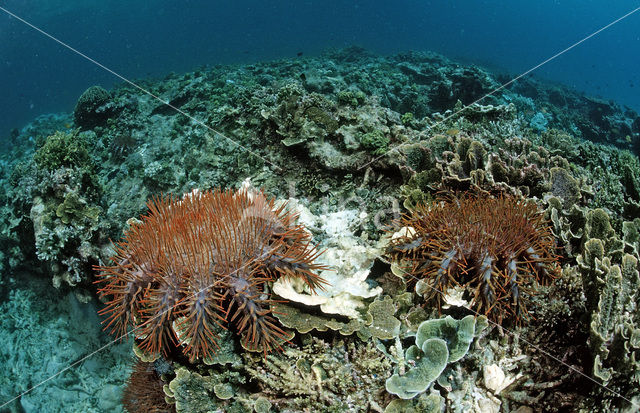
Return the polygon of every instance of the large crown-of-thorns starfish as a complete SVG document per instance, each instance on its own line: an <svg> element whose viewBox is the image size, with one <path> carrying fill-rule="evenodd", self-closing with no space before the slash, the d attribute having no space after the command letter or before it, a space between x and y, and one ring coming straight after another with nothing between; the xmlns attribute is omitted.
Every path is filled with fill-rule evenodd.
<svg viewBox="0 0 640 413"><path fill-rule="evenodd" d="M485 314L496 322L502 322L503 318L514 318L518 320L527 316L527 298L535 293L536 283L543 285L557 277L558 269L555 242L550 229L542 214L534 203L508 196L493 197L465 195L442 197L431 205L420 206L397 222L398 227L412 227L402 236L393 240L390 249L391 257L409 264L404 268L409 278L426 283L425 299L434 301L440 310L444 294L448 289L460 286L476 311Z"/></svg>
<svg viewBox="0 0 640 413"><path fill-rule="evenodd" d="M170 197L148 202L149 213L138 223L132 225L118 244L111 265L98 267L101 296L110 298L100 314L107 315L106 329L119 336L126 334L129 327L135 327L141 350L150 353L167 352L173 346L181 346L191 360L210 357L215 353L218 327L229 328L242 336L244 347L268 351L289 337L270 314L270 301L265 286L279 277L302 278L312 291L322 287L323 281L315 272L323 267L313 263L319 254L304 227L295 223L297 216L287 211L285 205L278 207L261 193L225 190L189 193L180 200Z"/></svg>

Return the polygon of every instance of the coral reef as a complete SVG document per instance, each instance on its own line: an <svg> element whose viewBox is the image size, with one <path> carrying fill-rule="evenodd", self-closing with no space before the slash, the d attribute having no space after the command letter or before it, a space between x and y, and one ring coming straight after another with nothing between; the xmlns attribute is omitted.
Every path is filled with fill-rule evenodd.
<svg viewBox="0 0 640 413"><path fill-rule="evenodd" d="M347 410L365 411L369 410L381 412L386 396L383 386L384 380L391 372L390 361L371 344L366 344L350 338L328 341L307 335L303 337L301 346L286 346L282 352L269 353L266 357L250 353L244 353L241 362L236 362L221 369L212 366L198 372L186 367L177 367L175 375L164 388L165 395L175 404L177 412L193 413L213 411L238 412L254 411L258 413L266 411L303 411L309 409L326 412L339 412Z"/></svg>
<svg viewBox="0 0 640 413"><path fill-rule="evenodd" d="M53 277L53 282L56 287L66 284L86 288L90 285L89 280L91 265L96 263L106 236L105 231L108 225L102 218L103 211L100 205L102 190L96 171L96 166L88 150L89 145L77 131L57 132L45 138L28 163L15 165L10 178L16 188L11 204L12 215L20 220L16 230L20 238L20 248L25 256L34 255ZM87 299L89 293L77 291Z"/></svg>
<svg viewBox="0 0 640 413"><path fill-rule="evenodd" d="M590 333L589 346L594 357L592 369L593 375L606 386L624 395L629 400L640 401L640 394L638 390L640 383L640 332L640 317L638 311L640 307L640 272L639 259L634 244L623 241L611 226L609 216L604 210L596 209L587 213L584 227L582 253L577 256L578 270L581 274L586 298L586 307L590 314ZM599 396L611 408L625 407L619 398L612 398L610 394L600 392ZM626 222L624 226L628 235L633 222Z"/></svg>
<svg viewBox="0 0 640 413"><path fill-rule="evenodd" d="M428 395L422 394L414 399L413 400L395 399L388 404L383 413L438 413L444 410L444 399L436 392Z"/></svg>
<svg viewBox="0 0 640 413"><path fill-rule="evenodd" d="M440 307L446 300L442 295L457 286L464 288L464 298L470 301L470 306L494 320L527 318L527 297L535 292L536 284L546 284L558 275L555 251L555 242L549 227L535 204L507 196L494 197L463 195L439 199L432 204L420 206L410 214L403 217L396 225L410 229L392 239L388 254L395 260L406 260L405 275L418 281L415 290Z"/></svg>
<svg viewBox="0 0 640 413"><path fill-rule="evenodd" d="M147 254L136 248L133 261L115 261L103 267L100 289L114 281L124 304L120 320L111 307L105 310L114 328L135 327L134 355L148 362L154 359L167 401L180 412L355 411L449 411L453 412L540 411L621 411L633 405L577 373L582 372L638 404L638 252L640 248L640 178L638 114L628 109L526 76L479 103L464 107L505 82L504 77L479 67L459 64L431 52L378 57L356 47L309 57L245 65L209 67L139 83L156 96L217 131L209 129L126 84L107 91L92 87L78 102L76 114L43 115L11 135L13 148L0 154L0 294L7 317L0 323L8 345L0 360L8 373L0 392L8 399L69 361L107 343L89 304L79 304L71 293L61 301L41 292L52 283L87 300L93 265L113 255L107 239L134 238L162 221L152 214L137 222L153 193L185 194L196 188L237 188L247 176L265 192L289 202L262 200L267 209L299 212L309 250L327 250L312 263L316 276L325 280L324 291L309 284L309 278L270 270L217 279L176 273L190 263L206 267L203 255ZM482 300L482 282L471 283L482 268L468 255L450 281L440 307L424 305L443 260L415 269L432 273L414 286L403 270L410 270L439 249L395 252L405 264L385 262L386 231L404 209L414 211L464 214L445 195L458 191L491 194L483 215L499 200L529 200L533 220L545 231L537 246L550 249L541 265L515 263L516 282L508 281L509 262L536 259L512 243L494 260L499 269L484 292L495 295L494 305ZM130 350L118 345L118 355L98 354L52 381L51 389L34 391L13 404L26 411L119 411L120 388L130 367ZM435 355L444 340L449 360L458 347L466 356L451 363L422 392L405 400L385 391L385 381L395 375L407 379L429 364L422 348L408 352L424 322L447 326L447 316L462 320L472 310L486 312L496 321L503 316L503 326L485 330L468 345L457 346L441 333L424 340ZM292 338L282 351L254 355L237 345L255 349L245 311L271 323ZM211 309L200 345L186 336L197 327L187 316ZM163 198L154 208L177 211L194 199ZM548 286L537 286L536 277L548 282L554 272L556 242L563 275ZM195 283L213 282L205 297L189 301L184 298L206 286ZM225 227L243 243L261 235ZM462 246L470 245L462 233L442 225L440 235L448 231ZM459 229L490 232L472 218ZM516 235L502 230L492 248ZM401 232L408 243L419 236L407 228ZM507 324L505 320L522 318L528 312L528 323ZM232 302L244 279L249 290ZM172 214L167 227L183 228ZM66 306L84 309L62 317ZM157 250L158 243L147 239L146 247ZM120 243L124 255L134 250ZM209 255L212 267L221 257ZM159 258L162 266L148 265Z"/></svg>
<svg viewBox="0 0 640 413"><path fill-rule="evenodd" d="M168 352L173 343L180 345L191 360L212 357L218 345L215 325L233 326L235 331L242 336L245 347L266 352L290 338L270 314L266 284L280 277L303 279L312 291L321 287L323 280L314 273L324 267L313 263L318 254L310 242L310 237L303 227L295 224L296 217L285 209L286 205L275 208L273 199L269 200L261 193L225 191L190 192L180 200L169 197L148 202L149 213L138 223L134 223L117 246L112 265L97 267L100 273L100 295L111 298L100 314L107 315L106 328L118 336L124 335L131 325L137 329L136 336L141 338L140 348L150 353Z"/></svg>
<svg viewBox="0 0 640 413"><path fill-rule="evenodd" d="M173 400L177 412L192 412L197 413L202 412L215 411L220 407L214 390L215 386L219 385L215 377L207 376L203 376L197 373L193 373L185 368L181 368L176 371L176 376L165 389L166 394Z"/></svg>
<svg viewBox="0 0 640 413"><path fill-rule="evenodd" d="M79 136L77 130L70 133L57 132L47 137L43 145L38 149L33 158L38 167L49 171L53 171L63 167L71 168L75 167L87 169L89 173L93 169L92 162L87 148L87 144L83 138Z"/></svg>
<svg viewBox="0 0 640 413"><path fill-rule="evenodd" d="M74 119L76 124L81 127L87 129L103 124L107 119L113 115L114 109L109 104L112 98L109 92L100 86L92 86L82 93L78 100L74 110Z"/></svg>
<svg viewBox="0 0 640 413"><path fill-rule="evenodd" d="M328 315L306 313L293 306L280 303L273 306L275 317L285 326L301 333L308 333L313 330L320 332L330 330L337 331L341 334L346 336L356 333L361 339L366 340L372 337L380 339L391 339L397 336L400 330L400 322L394 315L397 310L396 304L388 296L381 300L376 300L370 303L366 312L360 317L346 320Z"/></svg>
<svg viewBox="0 0 640 413"><path fill-rule="evenodd" d="M351 340L326 342L311 337L300 349L288 347L281 353L270 355L265 359L261 359L247 355L246 369L257 382L263 394L271 399L280 411L297 411L307 409L326 412L381 410L380 406L384 399L384 380L391 370L390 361L371 344L358 343Z"/></svg>
<svg viewBox="0 0 640 413"><path fill-rule="evenodd" d="M387 391L398 396L403 399L411 399L427 390L432 383L439 377L449 363L454 363L462 359L468 351L474 336L479 334L488 324L484 316L477 319L471 314L460 320L456 320L449 316L441 319L427 320L420 324L416 333L415 345L410 346L403 355L398 341L395 351L401 356L397 361L397 368L398 372L387 379L385 384Z"/></svg>
<svg viewBox="0 0 640 413"><path fill-rule="evenodd" d="M266 122L266 126L274 135L282 137L280 141L284 146L300 148L321 166L330 170L350 170L387 152L391 143L404 141L408 135L414 135L413 131L402 126L396 113L380 106L378 102L367 100L358 105L344 104L344 91L338 93L337 104L318 93L309 93L297 84L288 84L276 92L278 105L275 109L266 107L259 112Z"/></svg>
<svg viewBox="0 0 640 413"><path fill-rule="evenodd" d="M310 229L316 229L325 236L318 246L324 253L315 261L326 268L319 273L325 282L324 288L314 293L301 279L280 279L275 282L273 288L274 293L290 301L310 306L319 306L321 311L326 314L336 314L352 318L361 318L360 311L366 307L366 302L381 294L381 288L372 286L366 281L375 260L381 254L381 247L369 245L353 233L359 227L364 217L359 215L357 210L350 209L326 214L315 215L298 202L291 201L291 207L300 212L300 222Z"/></svg>
<svg viewBox="0 0 640 413"><path fill-rule="evenodd" d="M438 338L433 338L425 341L420 347L416 346L409 347L404 355L404 361L409 365L413 367L409 371L402 375L395 374L386 380L386 389L391 393L397 395L403 399L409 399L425 391L433 381L437 379L446 367L449 354L446 343L442 340Z"/></svg>

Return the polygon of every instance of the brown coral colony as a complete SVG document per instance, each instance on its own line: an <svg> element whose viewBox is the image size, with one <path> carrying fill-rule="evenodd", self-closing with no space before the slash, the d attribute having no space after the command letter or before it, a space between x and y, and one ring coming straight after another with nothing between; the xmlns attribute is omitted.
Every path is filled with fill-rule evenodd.
<svg viewBox="0 0 640 413"><path fill-rule="evenodd" d="M463 290L463 295L478 313L485 314L497 323L509 318L519 320L527 316L527 299L535 293L536 284L546 284L559 274L555 250L555 241L543 215L534 203L508 196L463 196L442 197L431 205L418 207L399 221L397 226L410 228L407 233L392 241L390 256L407 264L403 267L407 278L417 280L426 285L419 288L426 298L441 308L445 294L459 285Z"/></svg>
<svg viewBox="0 0 640 413"><path fill-rule="evenodd" d="M172 346L179 346L191 360L211 357L218 347L219 327L228 328L242 336L243 346L267 352L289 337L270 314L270 300L267 289L268 283L280 277L302 278L312 291L321 288L323 281L316 272L324 267L313 262L319 254L303 226L295 224L296 215L286 210L286 205L276 207L273 199L268 199L261 193L225 190L189 193L180 200L170 197L148 202L149 213L139 222L132 225L116 248L111 265L99 267L99 293L109 299L101 314L106 315L106 329L119 336L126 334L130 326L135 328L140 348L147 353L168 352Z"/></svg>

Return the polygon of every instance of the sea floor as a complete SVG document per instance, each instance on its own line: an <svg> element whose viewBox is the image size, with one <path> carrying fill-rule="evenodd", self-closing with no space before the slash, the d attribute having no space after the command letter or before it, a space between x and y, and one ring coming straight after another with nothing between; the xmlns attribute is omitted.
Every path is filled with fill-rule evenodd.
<svg viewBox="0 0 640 413"><path fill-rule="evenodd" d="M12 290L0 306L3 316L0 320L0 371L0 403L5 403L14 398L18 398L0 411L5 412L123 412L120 402L122 386L129 374L132 356L130 343L112 343L113 339L102 333L99 317L96 312L95 302L80 303L73 292L63 292L53 288L50 280L29 277L29 283L22 283L20 288Z"/></svg>

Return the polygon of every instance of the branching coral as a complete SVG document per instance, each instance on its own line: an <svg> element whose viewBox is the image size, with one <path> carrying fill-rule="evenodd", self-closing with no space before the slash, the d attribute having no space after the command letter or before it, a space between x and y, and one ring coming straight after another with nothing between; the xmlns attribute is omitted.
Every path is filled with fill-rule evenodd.
<svg viewBox="0 0 640 413"><path fill-rule="evenodd" d="M428 300L433 300L440 309L443 299L443 294L453 287L462 286L465 294L477 311L498 322L511 317L518 319L527 316L527 296L535 293L534 283L544 284L555 278L558 272L554 238L542 214L533 203L507 196L494 197L484 196L452 196L441 198L431 205L418 207L411 213L399 220L398 226L413 228L391 242L390 253L391 257L409 262L405 270L410 277L425 283L424 294Z"/></svg>
<svg viewBox="0 0 640 413"><path fill-rule="evenodd" d="M100 295L111 297L101 314L108 316L106 329L117 335L124 335L130 326L135 326L141 349L149 353L168 352L172 345L181 345L191 360L211 357L218 346L216 328L231 326L243 337L243 345L250 349L270 350L289 337L270 314L270 301L265 286L279 277L299 278L308 284L311 290L319 289L324 281L315 272L323 267L313 263L318 254L307 231L300 225L295 225L296 215L287 211L285 205L278 207L261 193L216 191L194 192L179 200L171 197L149 201L148 206L150 213L140 222L132 225L116 248L112 265L99 267Z"/></svg>
<svg viewBox="0 0 640 413"><path fill-rule="evenodd" d="M261 394L273 402L277 411L286 412L365 412L380 411L387 397L384 391L384 381L392 372L391 362L378 350L373 342L364 343L348 338L327 342L312 336L304 336L302 348L291 346L276 354L269 354L266 358L244 354L245 369L259 389Z"/></svg>

